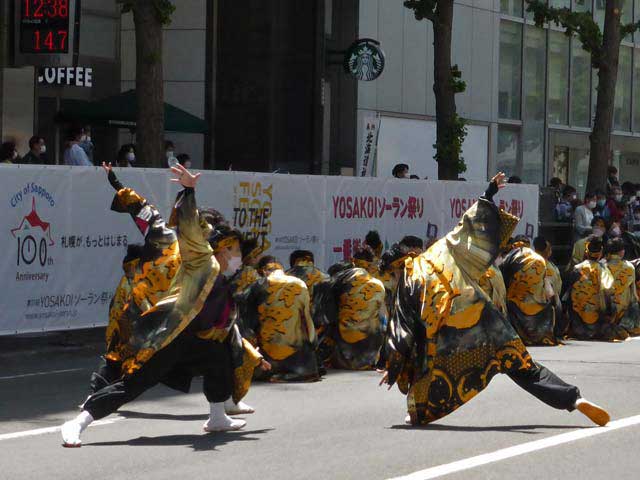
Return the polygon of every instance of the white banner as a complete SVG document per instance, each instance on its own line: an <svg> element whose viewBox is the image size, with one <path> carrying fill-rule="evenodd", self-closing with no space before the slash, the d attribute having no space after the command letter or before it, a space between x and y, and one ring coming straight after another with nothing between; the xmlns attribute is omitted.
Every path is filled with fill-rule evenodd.
<svg viewBox="0 0 640 480"><path fill-rule="evenodd" d="M357 177L371 177L373 173L373 166L376 162L378 141L381 121L380 115L374 112L367 112L363 118L362 143L360 155L358 159L357 172Z"/></svg>
<svg viewBox="0 0 640 480"><path fill-rule="evenodd" d="M0 246L5 253L0 263L0 273L2 280L0 334L6 334L106 326L108 306L115 287L122 273L121 264L128 244L142 242L142 237L129 216L109 211L114 192L101 169L80 167L2 166L0 185L2 196ZM440 237L448 232L464 212L487 187L482 182L447 182L345 177L299 176L207 171L202 175L196 195L199 205L218 209L232 225L248 235L258 236L268 248L267 253L274 255L287 266L290 253L298 248L313 251L319 266L325 269L337 261L350 258L360 245L369 230L378 230L386 248L406 235ZM168 170L122 169L116 172L123 184L133 188L168 215L179 187L170 183ZM510 185L496 197L496 203L522 218L517 231L533 237L537 231L538 187L529 185Z"/></svg>

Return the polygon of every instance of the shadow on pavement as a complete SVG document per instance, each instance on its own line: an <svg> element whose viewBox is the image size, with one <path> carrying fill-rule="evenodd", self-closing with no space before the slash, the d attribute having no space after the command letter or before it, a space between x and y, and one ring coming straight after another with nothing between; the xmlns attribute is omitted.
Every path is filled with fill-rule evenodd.
<svg viewBox="0 0 640 480"><path fill-rule="evenodd" d="M148 413L125 410L118 410L116 413L126 418L141 419L166 420L189 421L208 420L206 419L210 416L207 414L176 415L157 413Z"/></svg>
<svg viewBox="0 0 640 480"><path fill-rule="evenodd" d="M560 429L563 430L575 430L589 428L595 428L590 426L553 425L521 425L499 426L460 426L436 424L415 426L407 425L395 425L388 428L392 430L412 430L437 431L472 432L484 432L488 431L505 432L532 434L544 433L536 430Z"/></svg>
<svg viewBox="0 0 640 480"><path fill-rule="evenodd" d="M257 441L262 439L253 435L260 435L268 432L274 429L260 429L262 430L243 431L220 433L181 435L173 435L154 437L140 437L126 441L98 442L82 444L87 447L102 446L185 446L190 447L195 451L205 451L216 450L216 448L231 443L236 442Z"/></svg>

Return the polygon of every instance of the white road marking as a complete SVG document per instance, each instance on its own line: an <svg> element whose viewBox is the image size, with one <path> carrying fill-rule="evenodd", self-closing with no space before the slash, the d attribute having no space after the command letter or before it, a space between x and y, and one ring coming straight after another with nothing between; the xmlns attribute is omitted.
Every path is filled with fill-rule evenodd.
<svg viewBox="0 0 640 480"><path fill-rule="evenodd" d="M75 368L73 369L57 370L51 371L37 372L26 374L17 375L0 377L0 380L6 380L22 378L36 376L53 374L57 374L73 372L82 371L87 369L81 368Z"/></svg>
<svg viewBox="0 0 640 480"><path fill-rule="evenodd" d="M0 441L27 437L59 432L62 426L51 427L31 430L19 432L10 433L6 434L0 434ZM102 420L96 421L90 424L89 427L99 426L111 424L124 419L124 417L115 417L115 418L106 420Z"/></svg>
<svg viewBox="0 0 640 480"><path fill-rule="evenodd" d="M427 480L466 470L548 448L582 439L591 437L627 427L640 424L640 415L630 417L611 422L605 427L577 430L522 444L454 462L433 467L404 476L396 477L390 480Z"/></svg>

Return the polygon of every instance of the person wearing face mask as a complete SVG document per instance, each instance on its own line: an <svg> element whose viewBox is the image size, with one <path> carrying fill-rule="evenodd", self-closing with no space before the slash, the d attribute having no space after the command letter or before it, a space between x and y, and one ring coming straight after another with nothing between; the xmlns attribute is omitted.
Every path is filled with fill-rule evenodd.
<svg viewBox="0 0 640 480"><path fill-rule="evenodd" d="M94 151L95 147L92 141L91 131L92 133L91 126L86 125L82 131L82 135L80 139L79 145L85 152L90 162L93 164L94 160Z"/></svg>
<svg viewBox="0 0 640 480"><path fill-rule="evenodd" d="M637 237L640 237L640 205L636 205L633 209L631 218L627 222L628 227L628 231Z"/></svg>
<svg viewBox="0 0 640 480"><path fill-rule="evenodd" d="M175 153L175 144L171 141L167 140L164 144L165 150L165 162L169 163L169 167L175 166L175 164L179 163Z"/></svg>
<svg viewBox="0 0 640 480"><path fill-rule="evenodd" d="M118 152L116 160L117 167L132 167L136 160L135 145L131 144L126 144L121 147Z"/></svg>
<svg viewBox="0 0 640 480"><path fill-rule="evenodd" d="M630 336L635 336L640 335L640 309L638 305L638 301L635 283L635 269L632 263L623 259L625 255L625 246L622 238L616 238L608 241L606 247L607 254L606 267L609 271L613 279L613 283L609 296L609 302L611 310L612 323L616 324L625 329Z"/></svg>
<svg viewBox="0 0 640 480"><path fill-rule="evenodd" d="M33 136L29 141L29 145L30 151L22 158L21 163L24 164L31 164L33 165L46 163L42 155L46 153L46 147L44 138L37 136Z"/></svg>
<svg viewBox="0 0 640 480"><path fill-rule="evenodd" d="M606 204L602 212L602 217L613 222L620 222L625 217L626 205L623 200L624 198L621 187L618 185L613 185L611 196L606 200Z"/></svg>
<svg viewBox="0 0 640 480"><path fill-rule="evenodd" d="M248 336L255 337L257 347L272 367L265 377L272 382L311 382L320 380L320 375L316 353L317 337L310 310L310 297L306 284L300 279L285 274L283 266L272 256L263 256L257 265L257 269L262 278L252 284L242 295L241 301L246 305L246 317L242 319Z"/></svg>
<svg viewBox="0 0 640 480"><path fill-rule="evenodd" d="M394 178L404 179L408 179L409 177L409 166L406 164L397 164L393 167L392 172L392 174Z"/></svg>
<svg viewBox="0 0 640 480"><path fill-rule="evenodd" d="M502 273L507 291L507 302L508 318L520 337L526 345L545 345L550 346L557 345L554 330L555 326L554 291L550 280L551 275L547 270L547 263L545 258L530 248L530 241L525 235L518 235L515 240L512 251L506 256L500 268ZM545 250L547 241L541 238L540 242L544 242Z"/></svg>
<svg viewBox="0 0 640 480"><path fill-rule="evenodd" d="M591 236L586 245L585 260L574 267L566 279L566 291L562 298L567 302L565 309L570 319L569 337L579 340L600 340L609 341L624 340L629 336L626 330L613 322L607 304L607 298L613 291L613 284L614 280L610 272L601 261L604 250L603 238Z"/></svg>
<svg viewBox="0 0 640 480"><path fill-rule="evenodd" d="M596 200L596 195L590 192L586 192L584 200L584 204L577 207L574 214L574 232L576 239L583 238L591 234L592 233L591 224L594 217L594 211L597 205Z"/></svg>
<svg viewBox="0 0 640 480"><path fill-rule="evenodd" d="M125 272L117 289L110 309L105 359L111 364L113 378L105 379L92 375L92 393L82 406L82 412L74 419L64 424L61 430L64 447L81 447L81 433L94 421L107 416L160 382L179 391L188 392L193 376L204 376L203 391L210 405L210 417L203 427L204 431L222 431L237 430L246 426L244 421L230 418L225 412L225 403L231 398L238 403L249 389L254 367L268 368L259 353L244 342L234 322L234 308L231 300L224 290L224 275L233 269L231 260L234 250L232 243L218 237L210 238L216 230L196 208L195 189L200 174L193 175L182 167L173 169L176 182L185 187L178 195L169 223L165 223L158 211L136 192L122 185L109 165L103 164L111 186L117 191L111 207L114 211L129 214L144 237L144 244L130 247L124 263ZM213 254L211 240L220 251L221 265Z"/></svg>
<svg viewBox="0 0 640 480"><path fill-rule="evenodd" d="M576 265L584 261L585 257L586 245L590 237L584 237L586 238L581 238L576 241L573 246L571 259L566 268L567 272L571 271ZM600 217L594 217L591 222L592 234L594 237L604 238L607 231L606 222Z"/></svg>
<svg viewBox="0 0 640 480"><path fill-rule="evenodd" d="M573 218L573 214L574 204L577 198L577 192L575 188L567 184L562 191L562 195L556 206L555 214L558 221L568 222Z"/></svg>

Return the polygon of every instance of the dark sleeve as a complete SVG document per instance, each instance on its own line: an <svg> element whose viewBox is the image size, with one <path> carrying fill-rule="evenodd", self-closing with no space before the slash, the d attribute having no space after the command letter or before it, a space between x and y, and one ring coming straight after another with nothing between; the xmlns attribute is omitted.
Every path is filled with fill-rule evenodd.
<svg viewBox="0 0 640 480"><path fill-rule="evenodd" d="M108 180L111 186L117 191L118 191L124 188L122 184L117 178L113 170L110 170L108 174Z"/></svg>
<svg viewBox="0 0 640 480"><path fill-rule="evenodd" d="M493 202L493 197L499 192L499 188L497 182L493 181L491 181L487 189L481 198L483 198L489 201L489 202Z"/></svg>
<svg viewBox="0 0 640 480"><path fill-rule="evenodd" d="M388 383L391 385L395 383L402 370L405 363L415 359L416 349L416 339L417 325L420 320L416 303L415 287L405 274L401 277L396 291L394 312L389 321L388 336L386 347L388 358L387 368L388 374Z"/></svg>
<svg viewBox="0 0 640 480"><path fill-rule="evenodd" d="M312 297L313 306L312 310L313 322L316 329L325 328L337 322L338 314L338 308L337 299L333 290L334 282L331 280L325 280L315 285L313 291L313 299Z"/></svg>

